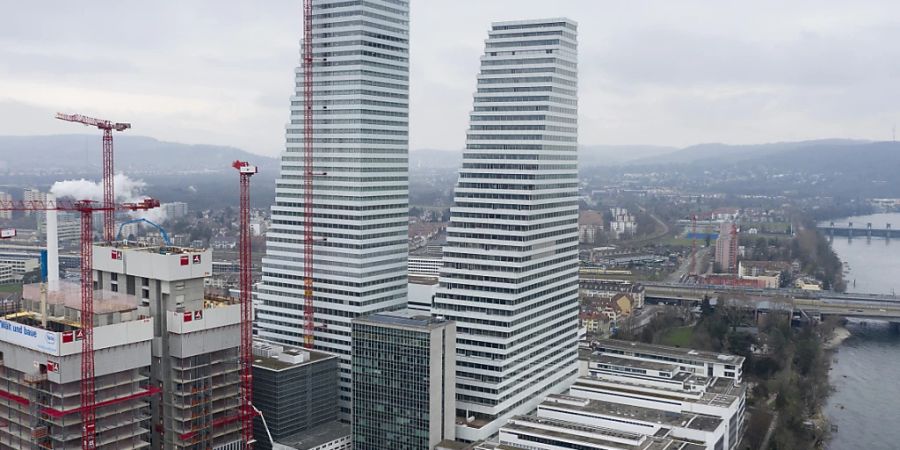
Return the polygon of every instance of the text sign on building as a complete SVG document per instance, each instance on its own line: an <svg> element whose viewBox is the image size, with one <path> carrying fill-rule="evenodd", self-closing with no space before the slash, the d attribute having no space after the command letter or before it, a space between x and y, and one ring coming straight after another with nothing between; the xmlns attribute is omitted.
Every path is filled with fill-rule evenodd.
<svg viewBox="0 0 900 450"><path fill-rule="evenodd" d="M0 319L0 339L10 343L31 349L55 355L59 353L59 344L56 333L5 320Z"/></svg>
<svg viewBox="0 0 900 450"><path fill-rule="evenodd" d="M16 236L16 229L0 229L0 238L6 239L7 238L11 238Z"/></svg>
<svg viewBox="0 0 900 450"><path fill-rule="evenodd" d="M116 260L121 260L122 258L122 251L118 250L111 250L111 259Z"/></svg>

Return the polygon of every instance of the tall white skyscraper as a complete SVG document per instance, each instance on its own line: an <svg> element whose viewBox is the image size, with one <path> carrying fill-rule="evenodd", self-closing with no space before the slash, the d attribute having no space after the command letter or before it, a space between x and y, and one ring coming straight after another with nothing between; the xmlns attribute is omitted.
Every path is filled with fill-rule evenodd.
<svg viewBox="0 0 900 450"><path fill-rule="evenodd" d="M342 417L349 418L351 379L351 319L362 315L400 308L406 303L407 275L408 223L408 0L313 0L313 100L314 148L313 205L315 245L314 270L315 348L340 354ZM287 127L287 142L276 187L276 201L272 209L272 224L267 233L267 253L263 261L263 282L258 294L257 330L261 338L297 345L303 344L304 304L304 196L303 71L296 69L296 91L291 100L291 122Z"/></svg>
<svg viewBox="0 0 900 450"><path fill-rule="evenodd" d="M438 291L432 313L457 322L457 415L472 419L457 428L457 439L480 440L496 432L506 418L533 409L548 393L557 393L568 387L577 375L578 252L577 93L577 24L567 18L494 23L483 54L466 145L447 236Z"/></svg>

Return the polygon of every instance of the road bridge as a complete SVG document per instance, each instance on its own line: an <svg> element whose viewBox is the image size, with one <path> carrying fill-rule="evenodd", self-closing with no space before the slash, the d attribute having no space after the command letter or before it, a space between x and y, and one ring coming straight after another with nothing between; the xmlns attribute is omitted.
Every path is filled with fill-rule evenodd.
<svg viewBox="0 0 900 450"><path fill-rule="evenodd" d="M699 303L704 297L715 298L726 296L732 298L742 298L761 309L775 308L796 311L801 310L809 315L818 317L832 315L850 318L865 318L900 322L900 297L892 295L857 293L841 293L829 291L814 291L782 288L776 289L672 283L644 283L645 302L650 303L657 303L691 305Z"/></svg>

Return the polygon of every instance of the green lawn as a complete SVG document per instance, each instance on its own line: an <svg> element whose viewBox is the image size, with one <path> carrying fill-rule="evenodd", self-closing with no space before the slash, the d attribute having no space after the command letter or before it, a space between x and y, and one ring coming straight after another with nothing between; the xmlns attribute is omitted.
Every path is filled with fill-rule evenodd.
<svg viewBox="0 0 900 450"><path fill-rule="evenodd" d="M660 344L669 346L686 347L690 346L693 334L693 327L688 326L686 327L679 327L668 330L660 336Z"/></svg>
<svg viewBox="0 0 900 450"><path fill-rule="evenodd" d="M0 285L0 293L20 293L22 289L22 285L20 284L7 284L5 285Z"/></svg>

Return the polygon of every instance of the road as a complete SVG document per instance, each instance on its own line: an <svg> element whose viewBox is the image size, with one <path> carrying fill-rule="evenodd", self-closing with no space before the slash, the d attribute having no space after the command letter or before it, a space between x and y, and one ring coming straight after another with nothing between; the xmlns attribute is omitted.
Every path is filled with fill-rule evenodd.
<svg viewBox="0 0 900 450"><path fill-rule="evenodd" d="M667 282L674 283L678 283L683 281L689 273L692 257L689 255L684 258L680 266L672 273L667 278ZM702 269L702 266L704 259L710 251L710 246L697 249L696 254L696 259L698 267L697 269Z"/></svg>

